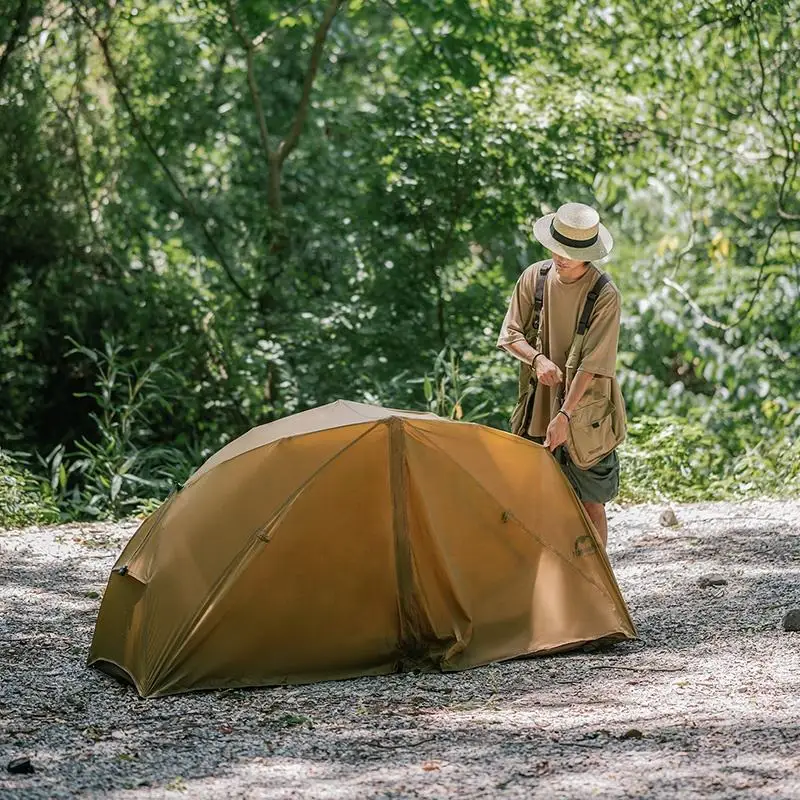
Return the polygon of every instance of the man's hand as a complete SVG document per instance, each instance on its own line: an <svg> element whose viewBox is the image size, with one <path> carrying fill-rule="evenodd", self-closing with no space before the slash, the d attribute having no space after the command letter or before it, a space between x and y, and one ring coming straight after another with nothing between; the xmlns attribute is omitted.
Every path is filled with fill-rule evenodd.
<svg viewBox="0 0 800 800"><path fill-rule="evenodd" d="M568 427L569 423L567 418L563 413L558 413L550 423L547 429L544 446L553 451L558 447L566 442L568 437Z"/></svg>
<svg viewBox="0 0 800 800"><path fill-rule="evenodd" d="M556 364L550 360L545 356L542 355L535 358L535 368L538 382L548 386L555 386L559 384L563 381L563 374Z"/></svg>

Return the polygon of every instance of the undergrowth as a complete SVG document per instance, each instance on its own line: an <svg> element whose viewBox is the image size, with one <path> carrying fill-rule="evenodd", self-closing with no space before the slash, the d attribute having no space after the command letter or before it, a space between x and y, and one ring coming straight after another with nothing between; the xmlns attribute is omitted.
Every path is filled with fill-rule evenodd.
<svg viewBox="0 0 800 800"><path fill-rule="evenodd" d="M174 413L180 402L175 376L167 364L173 352L145 366L115 342L107 342L101 351L76 346L71 353L94 364L95 390L87 394L95 406L90 415L96 430L94 437L57 447L45 457L0 451L0 528L78 519L115 519L146 514L153 510L223 442L153 444L149 422L155 412ZM680 415L638 416L629 421L629 436L621 448L621 503L720 501L760 497L783 497L800 494L800 406L772 414L769 406L749 412L708 404ZM452 353L441 352L435 360L432 374L410 381L421 392L420 405L447 418L481 422L489 409L494 420L500 415L492 398L475 378L464 375Z"/></svg>

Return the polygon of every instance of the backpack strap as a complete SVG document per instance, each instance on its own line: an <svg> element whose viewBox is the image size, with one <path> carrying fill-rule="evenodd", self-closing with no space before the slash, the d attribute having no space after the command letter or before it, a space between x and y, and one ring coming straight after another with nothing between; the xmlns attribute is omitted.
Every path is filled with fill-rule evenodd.
<svg viewBox="0 0 800 800"><path fill-rule="evenodd" d="M543 306L545 285L548 274L553 265L552 260L540 266L534 293L533 311L530 324L525 338L531 346L536 347L539 331ZM528 378L528 386L524 410L520 427L518 431L519 435L526 437L533 413L535 395L537 384L535 371L527 365L520 364L521 389L524 376Z"/></svg>
<svg viewBox="0 0 800 800"><path fill-rule="evenodd" d="M594 285L587 296L577 329L577 335L585 335L593 311L597 300L602 290L610 281L610 279L607 273L601 273Z"/></svg>
<svg viewBox="0 0 800 800"><path fill-rule="evenodd" d="M587 296L570 349L566 365L566 385L563 392L562 402L569 390L569 385L580 364L583 341L589 326L592 313L602 290L611 281L607 273L601 273Z"/></svg>
<svg viewBox="0 0 800 800"><path fill-rule="evenodd" d="M528 343L535 347L539 331L543 304L543 298L545 285L548 274L553 265L552 260L544 264L540 267L538 277L535 288L533 310L528 335Z"/></svg>

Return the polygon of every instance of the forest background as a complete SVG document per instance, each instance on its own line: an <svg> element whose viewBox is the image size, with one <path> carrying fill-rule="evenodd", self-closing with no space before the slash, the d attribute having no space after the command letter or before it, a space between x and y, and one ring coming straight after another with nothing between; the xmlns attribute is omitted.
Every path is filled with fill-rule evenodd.
<svg viewBox="0 0 800 800"><path fill-rule="evenodd" d="M213 451L255 425L340 398L424 410L504 428L517 395L515 362L494 345L510 292L524 266L546 255L531 237L531 220L567 200L595 204L617 241L608 269L624 295L619 374L632 424L622 453L624 501L713 499L793 493L800 489L800 179L800 1L707 0L670 3L513 0L149 0L0 0L0 526L89 517L118 518L152 509Z"/></svg>

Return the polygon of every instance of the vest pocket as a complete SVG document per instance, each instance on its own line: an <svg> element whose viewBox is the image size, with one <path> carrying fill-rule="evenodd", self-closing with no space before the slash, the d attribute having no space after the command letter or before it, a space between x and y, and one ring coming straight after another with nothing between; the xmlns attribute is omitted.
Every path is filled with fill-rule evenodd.
<svg viewBox="0 0 800 800"><path fill-rule="evenodd" d="M588 469L615 448L616 440L613 428L613 418L616 407L605 398L588 404L577 410L573 416L567 443L572 460L580 469Z"/></svg>

